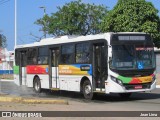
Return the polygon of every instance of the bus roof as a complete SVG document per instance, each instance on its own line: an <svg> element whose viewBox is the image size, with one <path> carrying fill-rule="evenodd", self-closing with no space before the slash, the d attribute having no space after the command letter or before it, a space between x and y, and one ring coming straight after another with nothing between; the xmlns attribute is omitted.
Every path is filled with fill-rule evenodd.
<svg viewBox="0 0 160 120"><path fill-rule="evenodd" d="M30 44L18 45L15 47L18 48L32 47L37 46L48 45L57 44L68 43L82 41L86 41L100 39L105 39L109 42L107 43L110 44L110 38L112 34L145 34L147 33L139 32L116 32L118 33L111 32L107 32L109 33L105 33L93 35L79 36L62 36L54 38L46 38L39 41L41 42L35 42Z"/></svg>

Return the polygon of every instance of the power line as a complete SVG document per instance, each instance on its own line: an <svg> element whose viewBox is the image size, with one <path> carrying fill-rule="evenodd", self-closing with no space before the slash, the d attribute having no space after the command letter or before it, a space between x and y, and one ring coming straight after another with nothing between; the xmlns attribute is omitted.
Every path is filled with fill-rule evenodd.
<svg viewBox="0 0 160 120"><path fill-rule="evenodd" d="M0 5L4 4L10 1L11 0L1 0L0 3Z"/></svg>

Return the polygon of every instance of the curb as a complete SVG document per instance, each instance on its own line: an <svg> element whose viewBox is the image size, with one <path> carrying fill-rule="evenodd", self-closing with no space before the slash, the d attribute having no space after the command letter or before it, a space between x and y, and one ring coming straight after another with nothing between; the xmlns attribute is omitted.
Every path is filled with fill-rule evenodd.
<svg viewBox="0 0 160 120"><path fill-rule="evenodd" d="M0 79L0 81L5 82L14 82L14 80L2 79Z"/></svg>
<svg viewBox="0 0 160 120"><path fill-rule="evenodd" d="M54 100L48 99L50 100L44 99L38 99L40 100L36 99L22 99L21 103L34 104L63 104L68 105L69 104L68 101L62 100Z"/></svg>
<svg viewBox="0 0 160 120"><path fill-rule="evenodd" d="M69 104L68 101L64 100L59 100L45 99L39 99L29 98L15 97L1 96L0 97L0 102L14 102L19 103L34 104L63 104L68 105Z"/></svg>
<svg viewBox="0 0 160 120"><path fill-rule="evenodd" d="M18 102L22 101L22 98L20 97L12 97L0 96L0 102Z"/></svg>

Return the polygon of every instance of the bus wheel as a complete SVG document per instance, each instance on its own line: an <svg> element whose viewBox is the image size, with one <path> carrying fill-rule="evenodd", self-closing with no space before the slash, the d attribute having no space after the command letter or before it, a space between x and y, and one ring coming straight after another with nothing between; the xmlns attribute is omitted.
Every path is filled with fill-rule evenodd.
<svg viewBox="0 0 160 120"><path fill-rule="evenodd" d="M89 99L89 100L93 99L93 90L91 84L89 80L85 80L87 81L84 81L83 85L82 89L83 87L83 94L85 99Z"/></svg>
<svg viewBox="0 0 160 120"><path fill-rule="evenodd" d="M33 84L34 90L36 93L40 93L41 91L41 86L40 79L37 77L36 77Z"/></svg>
<svg viewBox="0 0 160 120"><path fill-rule="evenodd" d="M132 93L119 93L120 97L123 98L129 98L130 97Z"/></svg>

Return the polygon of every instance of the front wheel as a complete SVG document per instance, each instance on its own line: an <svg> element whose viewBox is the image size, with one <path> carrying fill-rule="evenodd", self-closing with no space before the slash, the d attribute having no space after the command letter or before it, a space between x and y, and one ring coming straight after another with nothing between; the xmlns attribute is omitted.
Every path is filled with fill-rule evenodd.
<svg viewBox="0 0 160 120"><path fill-rule="evenodd" d="M83 94L85 99L89 99L89 100L93 99L93 90L91 84L89 80L85 80L87 81L84 81L83 86Z"/></svg>
<svg viewBox="0 0 160 120"><path fill-rule="evenodd" d="M37 77L36 77L33 84L34 91L37 93L40 93L41 91L41 86L40 79Z"/></svg>

